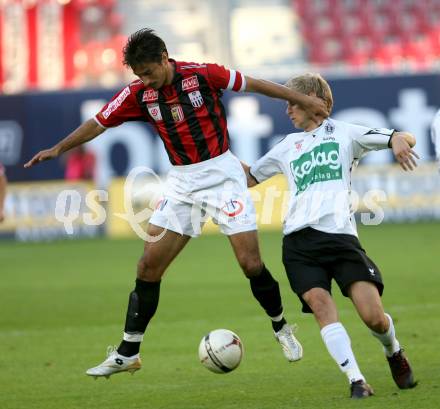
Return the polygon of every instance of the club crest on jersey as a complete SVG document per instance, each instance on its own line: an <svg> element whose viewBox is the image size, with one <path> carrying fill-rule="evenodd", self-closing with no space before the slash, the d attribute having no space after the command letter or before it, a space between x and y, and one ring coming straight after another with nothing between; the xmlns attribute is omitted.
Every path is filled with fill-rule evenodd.
<svg viewBox="0 0 440 409"><path fill-rule="evenodd" d="M190 99L191 103L194 108L199 108L203 105L204 101L200 91L196 90L197 91L190 92L188 95Z"/></svg>
<svg viewBox="0 0 440 409"><path fill-rule="evenodd" d="M175 122L180 122L184 120L184 114L181 105L177 104L171 106L171 113L172 117Z"/></svg>
<svg viewBox="0 0 440 409"><path fill-rule="evenodd" d="M158 91L151 89L149 89L143 92L142 101L145 102L153 102L157 100L158 100L158 95L159 95Z"/></svg>
<svg viewBox="0 0 440 409"><path fill-rule="evenodd" d="M163 118L162 117L160 109L158 103L153 103L151 104L147 104L147 108L149 113L154 120L157 121L162 121Z"/></svg>
<svg viewBox="0 0 440 409"><path fill-rule="evenodd" d="M335 128L334 125L329 122L325 125L325 131L327 134L331 134L333 133Z"/></svg>
<svg viewBox="0 0 440 409"><path fill-rule="evenodd" d="M183 79L182 82L182 89L183 91L194 90L198 88L199 88L199 84L197 76L191 76L191 77Z"/></svg>
<svg viewBox="0 0 440 409"><path fill-rule="evenodd" d="M295 145L296 151L300 151L302 147L302 141L298 141L300 142L296 142Z"/></svg>

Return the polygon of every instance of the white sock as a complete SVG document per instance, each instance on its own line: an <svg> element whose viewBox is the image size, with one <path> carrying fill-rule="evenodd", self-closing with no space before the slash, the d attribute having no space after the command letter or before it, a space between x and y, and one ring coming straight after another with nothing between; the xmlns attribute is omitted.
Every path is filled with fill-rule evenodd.
<svg viewBox="0 0 440 409"><path fill-rule="evenodd" d="M142 333L128 333L124 332L123 335L123 340L129 342L142 342L144 334Z"/></svg>
<svg viewBox="0 0 440 409"><path fill-rule="evenodd" d="M361 373L351 348L351 341L344 327L339 321L328 325L321 329L321 336L330 354L336 362L341 370L346 374L350 383L359 380L365 381L365 377Z"/></svg>
<svg viewBox="0 0 440 409"><path fill-rule="evenodd" d="M387 357L391 357L394 353L400 351L400 345L398 341L395 336L395 330L391 316L385 312L385 316L389 319L389 328L386 332L382 334L371 331L372 335L378 339L382 344L384 348L384 351Z"/></svg>
<svg viewBox="0 0 440 409"><path fill-rule="evenodd" d="M280 312L282 313L276 316L272 317L269 318L273 321L276 322L277 322L281 321L283 318L283 312Z"/></svg>

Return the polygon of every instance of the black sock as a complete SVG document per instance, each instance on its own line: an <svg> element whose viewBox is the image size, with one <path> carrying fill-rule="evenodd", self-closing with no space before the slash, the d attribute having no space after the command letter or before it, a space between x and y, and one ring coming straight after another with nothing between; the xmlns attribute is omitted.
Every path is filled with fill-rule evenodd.
<svg viewBox="0 0 440 409"><path fill-rule="evenodd" d="M263 308L270 317L275 317L282 314L283 310L280 292L278 283L272 276L268 270L263 264L263 269L259 275L250 278L250 285L253 294Z"/></svg>
<svg viewBox="0 0 440 409"><path fill-rule="evenodd" d="M284 317L279 321L272 321L272 327L275 332L277 332L281 330L284 325L285 324L287 323L286 319Z"/></svg>
<svg viewBox="0 0 440 409"><path fill-rule="evenodd" d="M149 322L156 312L159 300L160 288L160 282L148 282L138 279L137 278L135 288L130 294L125 325L124 332L130 334L142 334L144 333ZM123 340L118 348L118 353L124 356L131 356L139 353L140 346L140 342L131 342Z"/></svg>
<svg viewBox="0 0 440 409"><path fill-rule="evenodd" d="M140 349L140 342L130 342L123 340L122 340L117 350L119 354L124 356L125 357L130 357L139 353Z"/></svg>

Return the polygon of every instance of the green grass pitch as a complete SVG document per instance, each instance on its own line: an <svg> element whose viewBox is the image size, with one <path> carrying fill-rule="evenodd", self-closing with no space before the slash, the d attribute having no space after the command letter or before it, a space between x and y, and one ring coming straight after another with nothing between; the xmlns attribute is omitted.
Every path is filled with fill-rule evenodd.
<svg viewBox="0 0 440 409"><path fill-rule="evenodd" d="M419 385L415 390L401 391L394 385L380 346L357 317L351 304L334 289L341 320L348 330L361 369L376 392L375 396L364 401L351 401L348 397L348 382L327 353L313 318L300 312L299 302L289 288L281 263L281 233L261 233L260 238L265 262L280 282L287 319L299 326L298 336L304 347L304 359L297 363L287 364L272 334L270 324L251 295L247 281L240 272L227 240L223 236L207 235L192 241L172 265L163 279L159 309L146 334L142 349L143 369L132 376L126 373L95 381L83 372L104 359L107 344L119 344L129 293L133 287L136 262L142 250L141 240L87 240L32 244L0 243L0 408L5 409L128 409L132 408L175 409L205 409L382 408L438 408L440 400L440 358L438 345L440 337L440 224L424 224L387 225L360 228L360 241L382 270L385 283L384 304L395 320L398 337L410 358ZM210 373L198 362L197 351L201 336L214 328L228 328L239 334L244 344L245 354L241 366L232 373L221 375Z"/></svg>

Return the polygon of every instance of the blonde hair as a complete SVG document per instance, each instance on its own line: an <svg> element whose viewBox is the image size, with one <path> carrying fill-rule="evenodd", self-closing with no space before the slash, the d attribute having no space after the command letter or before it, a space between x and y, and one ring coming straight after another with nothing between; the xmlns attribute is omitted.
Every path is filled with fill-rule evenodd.
<svg viewBox="0 0 440 409"><path fill-rule="evenodd" d="M299 76L293 77L286 82L285 86L296 91L306 95L314 94L325 101L330 114L333 106L333 98L331 89L329 85L325 79L321 75L317 73L307 73Z"/></svg>

